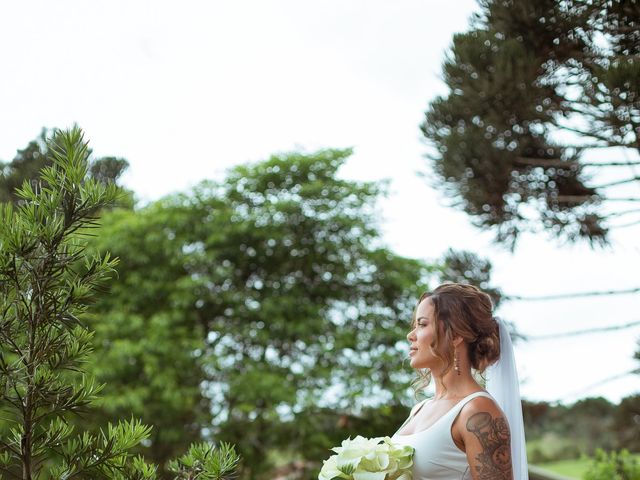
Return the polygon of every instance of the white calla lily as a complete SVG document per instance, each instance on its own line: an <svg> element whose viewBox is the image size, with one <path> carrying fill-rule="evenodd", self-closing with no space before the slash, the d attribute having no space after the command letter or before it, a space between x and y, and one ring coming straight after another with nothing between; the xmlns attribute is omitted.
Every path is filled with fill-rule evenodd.
<svg viewBox="0 0 640 480"><path fill-rule="evenodd" d="M413 448L409 446L395 445L389 437L379 437L369 438L357 436L353 439L349 438L343 441L340 446L330 449L336 453L324 462L317 480L412 480Z"/></svg>

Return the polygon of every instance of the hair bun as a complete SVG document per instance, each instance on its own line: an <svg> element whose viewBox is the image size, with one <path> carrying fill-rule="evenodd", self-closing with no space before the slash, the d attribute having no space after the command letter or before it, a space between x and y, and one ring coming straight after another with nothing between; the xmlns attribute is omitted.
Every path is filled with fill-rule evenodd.
<svg viewBox="0 0 640 480"><path fill-rule="evenodd" d="M480 337L469 345L469 354L472 367L477 370L482 372L490 365L496 362L500 355L500 342L498 330L497 328L495 331Z"/></svg>

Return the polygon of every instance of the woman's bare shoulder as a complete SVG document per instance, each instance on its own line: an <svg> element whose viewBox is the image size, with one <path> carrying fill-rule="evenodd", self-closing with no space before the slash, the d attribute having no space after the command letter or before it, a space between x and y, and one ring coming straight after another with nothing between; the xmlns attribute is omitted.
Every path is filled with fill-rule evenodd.
<svg viewBox="0 0 640 480"><path fill-rule="evenodd" d="M495 415L504 416L502 411L494 399L488 396L477 396L466 403L463 407L460 413L461 417L465 416L470 416L476 413L485 412Z"/></svg>

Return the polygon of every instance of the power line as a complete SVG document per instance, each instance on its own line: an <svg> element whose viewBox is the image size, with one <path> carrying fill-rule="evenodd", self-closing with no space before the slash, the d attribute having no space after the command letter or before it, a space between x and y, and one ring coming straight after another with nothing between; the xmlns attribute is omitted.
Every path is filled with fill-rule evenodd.
<svg viewBox="0 0 640 480"><path fill-rule="evenodd" d="M526 340L543 340L577 336L595 333L612 331L621 330L640 325L640 321L633 321L625 324L587 329L552 334L538 335L532 335L520 334Z"/></svg>
<svg viewBox="0 0 640 480"><path fill-rule="evenodd" d="M630 375L636 375L640 374L640 368L634 369L605 378L595 383L589 385L566 395L561 399L548 403L561 403L565 402L568 398L576 397L585 393L606 383L608 383Z"/></svg>
<svg viewBox="0 0 640 480"><path fill-rule="evenodd" d="M592 188L597 189L601 189L620 185L638 181L640 180L640 176L636 176L629 178L615 181L597 186L591 187Z"/></svg>
<svg viewBox="0 0 640 480"><path fill-rule="evenodd" d="M632 173L635 177L639 176L634 166L634 165L638 164L633 162L628 158L626 149L623 149L622 152L624 158ZM638 185L640 188L640 182Z"/></svg>
<svg viewBox="0 0 640 480"><path fill-rule="evenodd" d="M616 229L628 227L640 224L640 220L638 220L628 223L616 225L613 225L612 228L616 228Z"/></svg>
<svg viewBox="0 0 640 480"><path fill-rule="evenodd" d="M506 295L502 298L509 300L532 301L557 300L558 299L573 298L593 296L615 295L626 294L631 294L640 292L640 287L636 287L631 289L621 290L598 291L592 292L583 292L560 294L552 295L534 296Z"/></svg>

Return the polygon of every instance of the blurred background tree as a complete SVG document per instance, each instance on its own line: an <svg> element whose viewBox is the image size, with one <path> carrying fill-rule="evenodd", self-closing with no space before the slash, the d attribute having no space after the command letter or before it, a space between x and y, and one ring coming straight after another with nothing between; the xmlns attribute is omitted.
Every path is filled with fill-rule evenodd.
<svg viewBox="0 0 640 480"><path fill-rule="evenodd" d="M117 210L106 215L94 248L111 251L123 259L112 292L98 306L91 326L96 329L97 377L107 383L102 407L104 420L130 411L155 427L147 453L159 464L201 435L235 443L244 459L245 478L256 478L274 463L268 452L280 451L313 461L326 457L327 449L355 431L373 406L387 405L383 418L403 410L409 376L400 363L406 354L405 338L415 302L432 268L420 262L395 255L383 246L376 221L376 198L383 192L380 185L341 180L336 172L352 152L348 150L325 150L314 153L275 156L259 164L235 167L221 182L204 182L189 193L170 196L137 211Z"/></svg>
<svg viewBox="0 0 640 480"><path fill-rule="evenodd" d="M441 281L450 281L458 283L466 283L474 285L478 287L491 296L495 308L498 308L503 298L503 294L500 288L493 285L491 280L492 266L491 262L483 258L472 252L449 249L443 256L439 263L438 275Z"/></svg>
<svg viewBox="0 0 640 480"><path fill-rule="evenodd" d="M640 3L626 1L480 0L481 12L476 15L468 32L454 35L452 48L443 66L443 78L449 88L449 95L438 97L430 103L421 129L425 137L436 149L430 160L437 178L432 186L444 192L455 206L470 215L475 226L496 231L496 240L514 248L519 234L524 231L543 232L570 241L586 239L593 245L606 243L609 229L623 225L619 219L624 216L640 222L639 194L624 188L640 180L637 170L640 143ZM616 177L612 180L597 182L592 179L605 170ZM631 173L621 175L613 169Z"/></svg>

